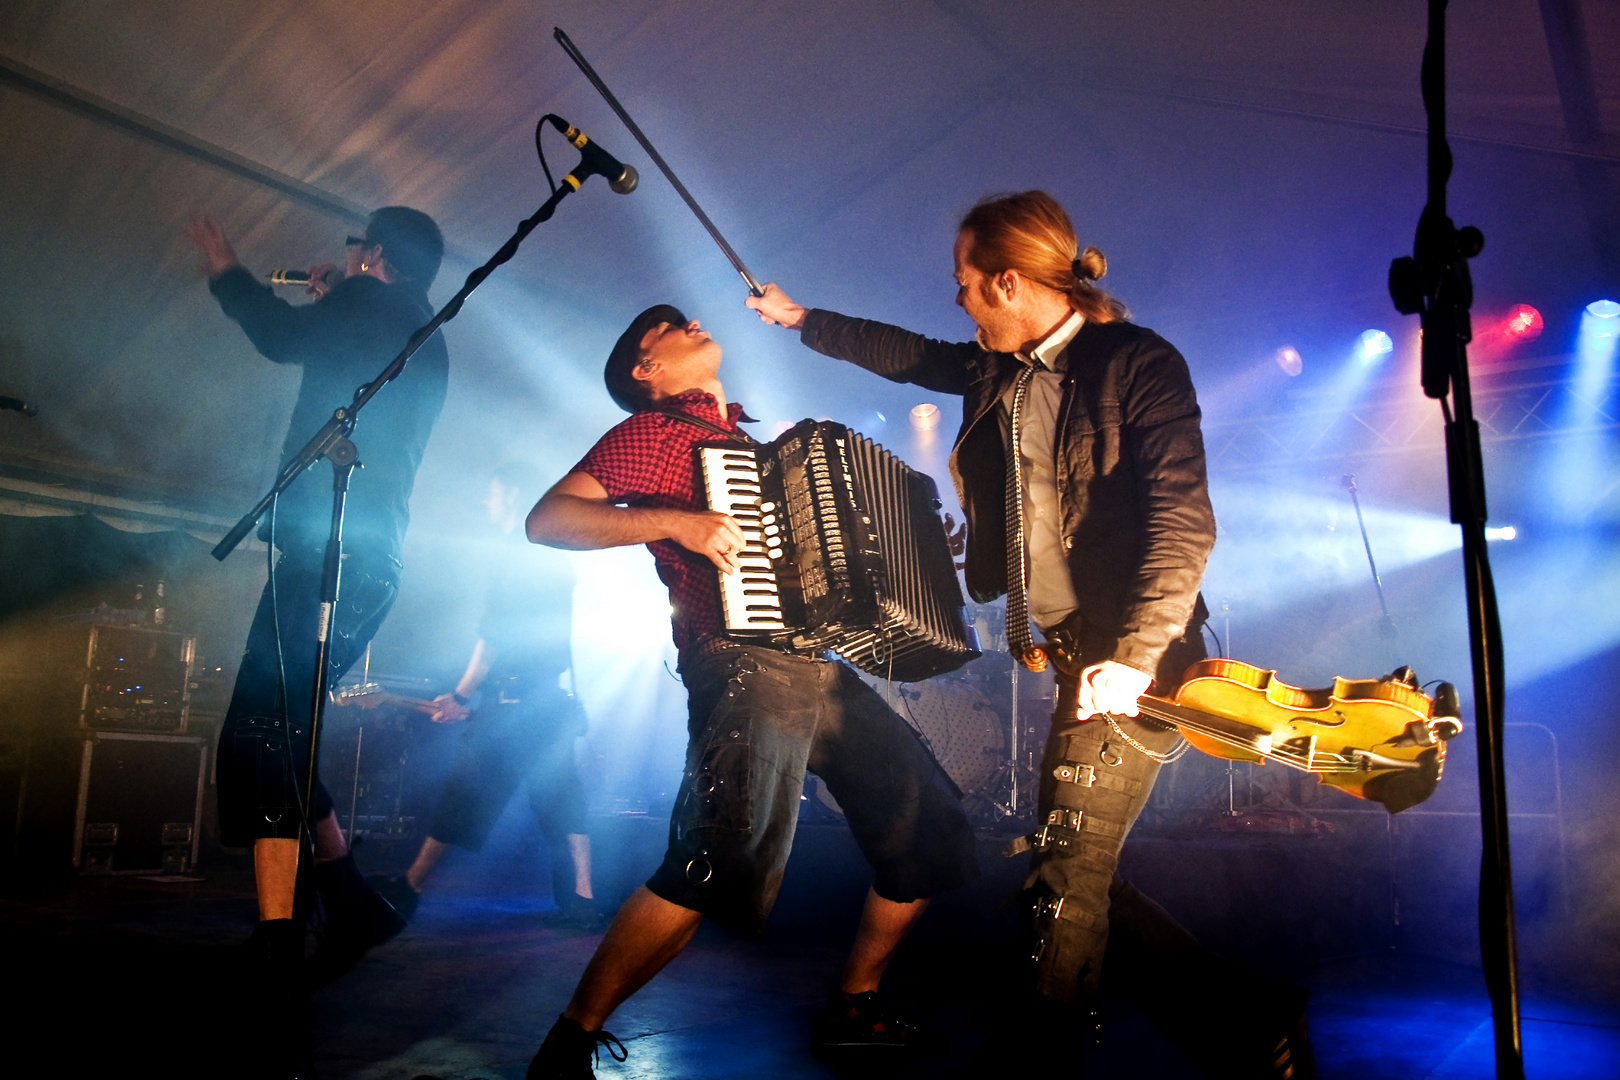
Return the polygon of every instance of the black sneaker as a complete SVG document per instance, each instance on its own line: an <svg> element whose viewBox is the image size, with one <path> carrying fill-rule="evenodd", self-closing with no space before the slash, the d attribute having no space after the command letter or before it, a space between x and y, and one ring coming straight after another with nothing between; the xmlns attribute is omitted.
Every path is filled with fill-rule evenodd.
<svg viewBox="0 0 1620 1080"><path fill-rule="evenodd" d="M238 948L237 995L248 1005L238 1037L243 1056L228 1073L246 1080L289 1080L310 1075L311 1021L309 1000L300 975L305 937L303 925L292 920L259 921L250 940Z"/></svg>
<svg viewBox="0 0 1620 1080"><path fill-rule="evenodd" d="M608 916L593 898L586 898L573 893L557 899L557 909L543 914L542 919L547 925L563 929L577 930L589 933L603 930L609 922Z"/></svg>
<svg viewBox="0 0 1620 1080"><path fill-rule="evenodd" d="M369 950L390 940L406 927L407 922L382 895L368 889L362 898L328 910L325 928L320 934L317 948L305 964L305 982L311 990L327 985L349 971Z"/></svg>
<svg viewBox="0 0 1620 1080"><path fill-rule="evenodd" d="M1306 1017L1302 1014L1291 1030L1276 1043L1269 1054L1264 1071L1260 1074L1270 1080L1317 1080L1318 1075L1314 1051L1309 1035Z"/></svg>
<svg viewBox="0 0 1620 1080"><path fill-rule="evenodd" d="M621 1062L627 1060L628 1054L621 1042L610 1033L602 1030L587 1032L576 1021L560 1015L526 1070L526 1080L594 1080L593 1062L599 1062L600 1050L605 1045L612 1059Z"/></svg>
<svg viewBox="0 0 1620 1080"><path fill-rule="evenodd" d="M368 884L407 922L413 919L421 898L421 893L410 885L406 877L401 875L368 879Z"/></svg>
<svg viewBox="0 0 1620 1080"><path fill-rule="evenodd" d="M941 1034L926 1030L896 1015L879 991L851 994L834 991L814 1021L812 1028L812 1049L819 1053L839 1053L851 1051L882 1050L934 1053L945 1050L946 1040Z"/></svg>

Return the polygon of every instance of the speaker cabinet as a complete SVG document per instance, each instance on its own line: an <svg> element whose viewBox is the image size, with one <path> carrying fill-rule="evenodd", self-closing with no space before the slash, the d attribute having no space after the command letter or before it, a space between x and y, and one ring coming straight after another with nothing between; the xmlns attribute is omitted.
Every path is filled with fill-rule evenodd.
<svg viewBox="0 0 1620 1080"><path fill-rule="evenodd" d="M195 866L199 846L203 792L207 776L207 745L204 739L187 736L101 731L84 738L72 848L72 864L85 874L146 873L182 874Z"/></svg>

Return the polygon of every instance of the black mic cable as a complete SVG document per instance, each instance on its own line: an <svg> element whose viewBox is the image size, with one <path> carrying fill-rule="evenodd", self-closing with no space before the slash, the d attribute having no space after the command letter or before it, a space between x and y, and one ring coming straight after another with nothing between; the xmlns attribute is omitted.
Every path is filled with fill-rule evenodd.
<svg viewBox="0 0 1620 1080"><path fill-rule="evenodd" d="M619 194L628 194L636 189L640 177L634 168L619 161L597 144L593 142L579 129L554 114L546 114L541 121L542 126L547 120L573 145L582 152L581 164L563 178L576 192L590 175L601 175L608 181L611 190ZM541 127L536 129L537 151Z"/></svg>

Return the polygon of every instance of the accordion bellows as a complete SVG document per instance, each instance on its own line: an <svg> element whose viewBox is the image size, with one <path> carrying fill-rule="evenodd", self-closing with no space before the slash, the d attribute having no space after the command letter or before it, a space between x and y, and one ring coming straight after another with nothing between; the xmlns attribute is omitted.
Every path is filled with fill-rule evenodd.
<svg viewBox="0 0 1620 1080"><path fill-rule="evenodd" d="M974 633L964 620L962 595L942 522L935 482L871 440L835 422L805 420L768 445L704 446L697 451L708 507L736 517L746 536L739 574L719 574L726 636L742 642L785 644L800 650L832 649L864 671L895 681L915 681L958 668L980 654Z"/></svg>

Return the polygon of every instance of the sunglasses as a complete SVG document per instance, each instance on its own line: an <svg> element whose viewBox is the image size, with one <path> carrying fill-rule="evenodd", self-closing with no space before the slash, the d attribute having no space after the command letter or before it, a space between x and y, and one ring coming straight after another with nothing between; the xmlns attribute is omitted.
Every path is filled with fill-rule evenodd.
<svg viewBox="0 0 1620 1080"><path fill-rule="evenodd" d="M345 246L370 246L370 241L362 237L356 237L351 235L346 238Z"/></svg>

